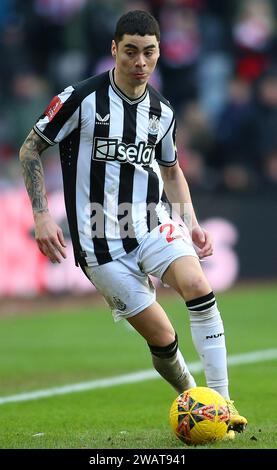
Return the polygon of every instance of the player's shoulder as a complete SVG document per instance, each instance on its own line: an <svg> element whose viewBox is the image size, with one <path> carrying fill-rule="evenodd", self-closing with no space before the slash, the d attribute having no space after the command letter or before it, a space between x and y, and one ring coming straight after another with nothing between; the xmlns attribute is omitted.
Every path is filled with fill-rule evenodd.
<svg viewBox="0 0 277 470"><path fill-rule="evenodd" d="M176 115L174 109L170 103L162 94L149 84L148 83L148 88L150 95L154 96L157 99L164 104L167 108L170 114Z"/></svg>
<svg viewBox="0 0 277 470"><path fill-rule="evenodd" d="M108 71L101 74L93 76L90 77L73 85L73 87L78 96L79 96L80 100L82 100L91 94L102 88L109 86L109 71Z"/></svg>

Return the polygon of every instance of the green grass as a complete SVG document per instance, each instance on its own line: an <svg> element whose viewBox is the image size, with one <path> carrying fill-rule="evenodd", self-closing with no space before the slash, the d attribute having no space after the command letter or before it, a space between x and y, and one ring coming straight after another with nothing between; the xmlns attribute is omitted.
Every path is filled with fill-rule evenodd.
<svg viewBox="0 0 277 470"><path fill-rule="evenodd" d="M2 318L0 322L0 397L12 394L106 377L152 368L149 352L143 341L134 331L127 328L125 322L114 324L107 309L93 306L92 297L92 307L69 311L65 314L56 312L43 313ZM90 449L159 448L184 448L172 433L168 421L169 408L176 394L164 381L157 379L142 382L24 402L0 405L0 448L86 448ZM220 442L206 447L213 448L241 448L258 449L277 448L277 421L276 398L277 394L276 361L268 361L259 363L232 366L229 370L231 392L242 414L246 415L249 421L247 432L237 436L235 442ZM218 301L224 320L229 354L276 348L276 305L277 295L274 287L260 287L240 288L218 296ZM188 321L183 302L175 297L168 297L161 300L179 334L181 348L188 362L198 360L191 341ZM202 373L195 376L199 385L205 385Z"/></svg>

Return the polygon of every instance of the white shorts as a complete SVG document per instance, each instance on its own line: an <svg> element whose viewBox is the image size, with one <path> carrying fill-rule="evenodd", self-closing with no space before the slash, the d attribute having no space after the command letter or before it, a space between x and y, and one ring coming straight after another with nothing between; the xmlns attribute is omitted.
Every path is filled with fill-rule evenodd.
<svg viewBox="0 0 277 470"><path fill-rule="evenodd" d="M87 275L96 288L103 296L110 307L115 321L134 316L152 304L156 299L156 295L155 288L148 275L155 276L161 280L164 273L171 263L178 258L184 256L191 256L198 257L193 246L189 233L180 228L178 224L173 222L170 224L164 224L157 227L146 236L137 248L130 253L123 256L118 259L100 266L89 266L85 268Z"/></svg>

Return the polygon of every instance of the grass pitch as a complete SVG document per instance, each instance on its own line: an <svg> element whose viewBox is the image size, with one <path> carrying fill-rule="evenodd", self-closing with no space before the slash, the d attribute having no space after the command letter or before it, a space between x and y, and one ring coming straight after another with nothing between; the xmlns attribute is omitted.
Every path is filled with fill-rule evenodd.
<svg viewBox="0 0 277 470"><path fill-rule="evenodd" d="M120 375L152 368L151 358L142 338L123 322L114 324L109 311L98 302L95 306L93 296L90 307L71 308L63 312L52 311L30 315L24 314L0 318L0 398L25 392L56 387ZM161 379L145 381L15 403L0 404L0 449L32 448L43 449L49 448L106 449L179 449L184 447L171 431L168 419L169 408L177 394ZM277 413L276 406L277 386L276 359L254 363L233 365L229 369L230 386L231 394L239 409L249 420L248 430L233 442L219 442L206 448L277 449ZM276 329L277 325L276 306L277 294L274 286L244 287L217 296L224 322L229 355L276 348ZM198 358L192 344L186 310L182 301L174 295L160 299L178 333L181 349L188 362L196 362ZM197 373L195 377L199 385L205 385L203 373Z"/></svg>

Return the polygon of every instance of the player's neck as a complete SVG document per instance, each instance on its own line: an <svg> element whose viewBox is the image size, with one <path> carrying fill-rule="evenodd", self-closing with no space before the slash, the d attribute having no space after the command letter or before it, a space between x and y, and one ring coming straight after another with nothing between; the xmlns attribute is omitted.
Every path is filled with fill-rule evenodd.
<svg viewBox="0 0 277 470"><path fill-rule="evenodd" d="M124 93L128 98L132 99L136 99L140 97L144 94L147 84L145 83L136 87L135 87L130 84L119 75L115 68L114 73L114 80L115 84L120 91Z"/></svg>

